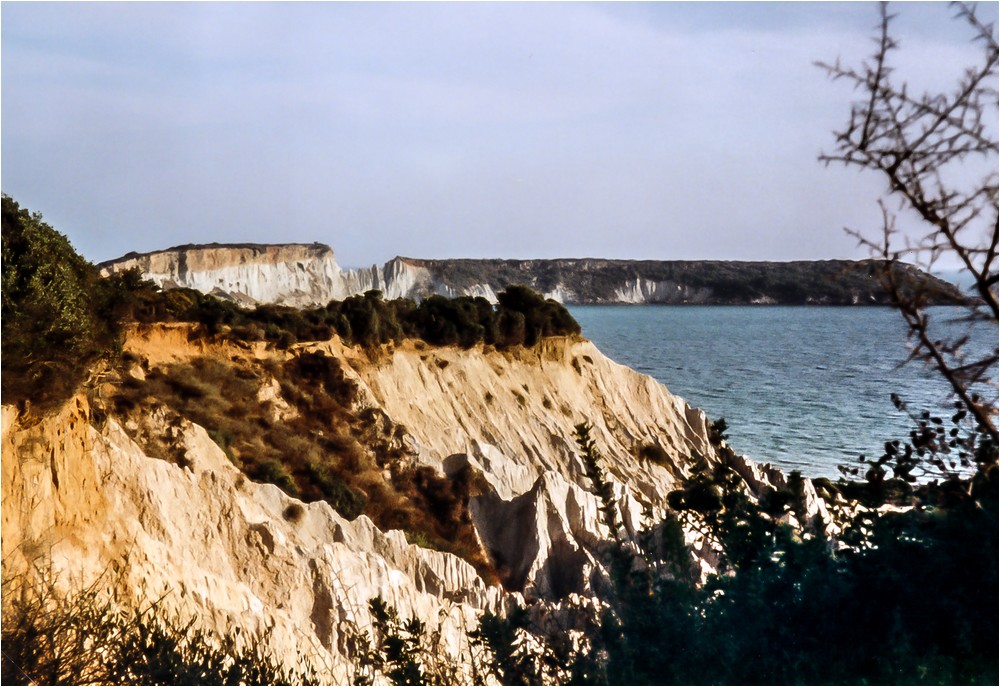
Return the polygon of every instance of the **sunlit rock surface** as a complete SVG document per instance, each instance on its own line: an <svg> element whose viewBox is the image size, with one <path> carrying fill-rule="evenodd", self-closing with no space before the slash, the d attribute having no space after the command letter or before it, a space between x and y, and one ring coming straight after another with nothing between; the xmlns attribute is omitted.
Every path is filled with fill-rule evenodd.
<svg viewBox="0 0 1000 687"><path fill-rule="evenodd" d="M401 531L381 532L364 516L348 522L324 503L300 504L274 487L247 480L198 424L170 422L152 408L143 417L144 426L184 450L186 467L148 456L121 424L126 421L100 407L100 385L41 421L20 417L13 406L3 406L3 558L5 571L14 571L41 559L50 560L66 586L95 579L115 564L124 565L123 585L134 598L167 596L167 604L217 629L270 630L270 648L290 666L305 660L333 682L351 681L350 629L369 629L368 600L380 594L405 617L415 614L441 635L441 646L458 664L469 664L468 632L483 611L502 612L511 601L588 596L606 579L598 552L610 534L601 522L574 443L574 424L589 420L622 509L625 537L642 527L644 508L662 512L667 494L689 469L691 453L708 449L706 418L653 380L606 359L589 341L557 337L529 350L432 348L413 341L372 354L334 340L298 345L295 350L319 350L337 358L359 387L358 405L379 408L404 430L417 460L447 475L468 465L481 474L485 488L468 504L479 536L508 586L489 586L469 563L453 555L410 545ZM252 359L282 359L290 352L193 339L184 325L138 327L125 342L138 376L158 366L202 356L238 366ZM256 398L270 406L275 423L288 411L275 384L264 383ZM663 447L670 461L658 466L636 457L646 443Z"/></svg>

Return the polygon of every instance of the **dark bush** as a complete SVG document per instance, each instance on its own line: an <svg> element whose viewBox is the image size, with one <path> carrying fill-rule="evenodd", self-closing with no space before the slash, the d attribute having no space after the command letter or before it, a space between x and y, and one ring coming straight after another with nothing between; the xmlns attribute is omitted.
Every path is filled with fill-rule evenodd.
<svg viewBox="0 0 1000 687"><path fill-rule="evenodd" d="M271 459L267 459L250 466L246 469L250 477L256 481L264 482L274 484L280 488L286 493L296 497L299 493L298 487L294 479L282 463L277 460Z"/></svg>
<svg viewBox="0 0 1000 687"><path fill-rule="evenodd" d="M318 488L322 499L328 502L336 511L349 520L353 520L364 512L367 501L365 495L350 488L345 481L333 475L328 467L311 462L306 467L309 482Z"/></svg>
<svg viewBox="0 0 1000 687"><path fill-rule="evenodd" d="M2 195L2 206L2 395L6 403L28 401L43 408L66 400L86 377L93 362L100 357L113 356L120 352L122 299L137 282L135 274L127 273L113 280L101 279L95 267L78 255L66 238L43 221L41 215L22 208L10 196Z"/></svg>
<svg viewBox="0 0 1000 687"><path fill-rule="evenodd" d="M418 304L408 299L385 300L379 291L374 290L339 301L332 301L324 307L303 310L275 305L263 305L250 310L189 289L175 289L162 293L147 282L137 281L137 275L130 275L123 286L118 287L126 304L127 316L141 322L186 321L199 323L211 334L224 334L233 339L270 341L282 349L301 341L326 340L335 332L347 343L372 348L409 338L421 340L433 345L469 348L480 343L503 347L535 345L542 337L580 334L579 326L563 306L522 286L512 286L499 294L496 308L484 298L464 296L451 299L438 295L429 296Z"/></svg>
<svg viewBox="0 0 1000 687"><path fill-rule="evenodd" d="M652 443L646 443L641 446L639 450L639 457L659 465L668 465L670 462L670 458L666 451L658 444Z"/></svg>
<svg viewBox="0 0 1000 687"><path fill-rule="evenodd" d="M31 573L3 578L2 653L0 680L4 685L39 684L180 685L317 684L317 676L310 671L301 674L284 669L267 648L267 637L233 632L221 636L195 627L193 619L187 621L163 609L161 601L131 600L131 608L120 608L105 592L116 582L104 576L87 587L64 594L57 591L50 569L39 565Z"/></svg>
<svg viewBox="0 0 1000 687"><path fill-rule="evenodd" d="M348 407L355 401L357 393L357 386L355 382L346 378L339 363L336 359L318 352L301 353L286 364L286 372L295 379L319 388L341 406Z"/></svg>
<svg viewBox="0 0 1000 687"><path fill-rule="evenodd" d="M471 638L489 653L488 671L506 683L675 684L996 684L998 676L998 535L996 449L993 458L982 463L989 466L959 484L937 483L921 485L924 495L903 513L852 508L833 512L840 530L824 531L806 518L803 477L790 475L787 486L755 498L741 478L725 464L728 447L716 448L718 462L698 464L668 500L690 529L699 532L719 554L718 571L702 584L677 519L670 517L639 536L639 550L619 540L605 550L604 562L611 575L611 587L601 593L607 610L578 623L579 644L566 646L567 627L537 625L516 609L505 619L487 615ZM582 457L606 523L616 532L619 506L606 484L593 443L584 430L580 437ZM823 491L847 493L844 483L819 482ZM524 642L524 631L535 635L539 643Z"/></svg>
<svg viewBox="0 0 1000 687"><path fill-rule="evenodd" d="M305 515L305 509L300 503L290 503L283 511L282 516L288 521L292 523L297 523L301 521Z"/></svg>

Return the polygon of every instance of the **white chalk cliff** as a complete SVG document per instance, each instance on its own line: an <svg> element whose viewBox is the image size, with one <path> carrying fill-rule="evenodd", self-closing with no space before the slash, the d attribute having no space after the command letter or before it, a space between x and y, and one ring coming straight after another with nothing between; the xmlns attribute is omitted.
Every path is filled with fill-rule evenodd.
<svg viewBox="0 0 1000 687"><path fill-rule="evenodd" d="M324 305L332 299L338 300L373 289L381 290L388 299L407 296L427 279L425 272L398 261L389 262L384 268L373 267L359 270L342 270L336 261L333 250L322 244L290 244L268 245L251 244L218 246L214 245L182 247L140 255L129 255L101 266L105 275L136 268L147 278L163 288L184 287L231 299L243 304L272 303L294 306Z"/></svg>
<svg viewBox="0 0 1000 687"><path fill-rule="evenodd" d="M367 600L381 594L405 616L416 615L441 632L442 649L462 663L468 655L466 632L484 610L502 611L511 600L586 595L603 575L595 550L608 533L598 516L598 501L590 492L573 440L573 425L588 420L621 503L626 531L640 528L642 508L663 509L667 494L688 470L692 451L708 452L706 417L650 378L610 361L588 342L578 338L549 339L535 348L505 351L429 347L410 341L374 356L334 340L298 345L292 352L221 342L190 341L184 325L159 325L132 330L125 346L140 372L203 355L221 361L280 360L299 351L321 351L340 360L344 371L359 387L358 405L379 409L404 429L418 461L449 475L469 464L489 486L468 505L483 546L507 567L518 593L486 584L471 565L453 555L410 545L401 531L381 532L363 515L349 522L323 502L306 504L301 518L288 518L288 506L297 502L274 486L248 481L200 426L188 422L172 423L150 410L148 424L187 454L186 467L148 456L124 428L125 419L98 408L103 391L98 381L54 414L39 420L2 407L3 562L7 571L45 555L66 580L91 580L115 563L125 566L123 582L135 596L170 591L166 602L216 628L270 629L270 646L289 666L307 661L331 682L350 681L349 628L368 626ZM639 446L659 445L670 459L663 466L637 458ZM305 246L301 256L317 265L332 257ZM266 386L261 392L280 413L279 390ZM230 264L233 281L242 280L239 264ZM150 262L166 276L169 266Z"/></svg>
<svg viewBox="0 0 1000 687"><path fill-rule="evenodd" d="M435 293L447 296L480 296L495 303L499 292L512 284L521 284L562 303L768 304L889 304L891 300L875 276L878 269L874 261L805 261L782 263L753 262L574 259L530 260L430 260L396 257L381 266L344 270L336 262L333 250L320 243L308 244L214 244L183 246L145 254L131 254L100 265L106 274L134 268L163 288L187 287L247 304L270 303L298 306L322 305L373 289L381 290L385 297L420 299ZM899 265L899 279L926 285L948 301L961 296L955 288L909 265Z"/></svg>
<svg viewBox="0 0 1000 687"><path fill-rule="evenodd" d="M493 303L497 303L497 293L505 285L486 283L474 283L457 286L423 261L397 257L378 267L344 270L337 264L333 249L323 243L307 244L213 244L184 246L143 254L130 254L99 266L106 275L137 268L142 276L165 289L183 287L235 301L246 306L268 303L297 307L320 306L374 289L381 291L386 298L422 298L435 293L449 297L465 296L482 297ZM622 303L667 302L688 295L682 286L636 279L622 282L605 300ZM577 302L581 300L573 289L560 282L551 288L542 290L544 296L560 302ZM514 280L521 284L534 281L526 276Z"/></svg>

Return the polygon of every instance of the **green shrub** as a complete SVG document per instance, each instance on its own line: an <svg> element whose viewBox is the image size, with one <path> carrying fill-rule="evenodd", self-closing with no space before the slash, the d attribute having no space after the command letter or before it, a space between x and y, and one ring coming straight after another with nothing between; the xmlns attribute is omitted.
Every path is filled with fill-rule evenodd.
<svg viewBox="0 0 1000 687"><path fill-rule="evenodd" d="M208 430L209 438L220 447L230 461L234 461L234 456L231 448L234 440L234 436L230 428L224 426L224 428Z"/></svg>
<svg viewBox="0 0 1000 687"><path fill-rule="evenodd" d="M498 307L503 322L501 327L506 345L519 344L533 347L542 337L580 333L580 327L564 307L555 301L547 300L526 286L509 286L498 294Z"/></svg>
<svg viewBox="0 0 1000 687"><path fill-rule="evenodd" d="M255 464L249 471L249 476L253 479L257 481L273 484L280 488L286 493L296 497L299 493L298 487L294 479L282 463L274 459L266 459Z"/></svg>
<svg viewBox="0 0 1000 687"><path fill-rule="evenodd" d="M367 500L364 494L352 489L341 479L333 475L327 467L311 462L307 464L306 469L309 481L317 486L323 498L342 516L349 520L353 520L364 512Z"/></svg>
<svg viewBox="0 0 1000 687"><path fill-rule="evenodd" d="M457 346L468 348L481 343L498 347L533 346L543 337L579 334L579 326L563 306L522 286L510 286L498 296L500 303L495 307L484 298L464 296L452 298L432 294L418 304L408 299L385 300L380 292L375 290L329 303L322 308L301 309L272 305L262 305L250 310L188 289L176 289L161 293L151 284L132 280L124 291L130 317L142 322L169 321L187 321L201 323L209 334L218 334L245 341L266 340L284 349L299 341L326 340L335 332L347 343L372 348L411 337L438 346Z"/></svg>
<svg viewBox="0 0 1000 687"><path fill-rule="evenodd" d="M428 549L442 551L446 550L442 543L430 537L426 532L420 531L406 530L405 535L406 539L409 544Z"/></svg>
<svg viewBox="0 0 1000 687"><path fill-rule="evenodd" d="M459 674L454 665L449 665L441 660L440 636L428 637L424 622L415 617L404 621L395 609L379 596L369 601L369 609L372 619L372 635L355 632L352 638L359 649L355 657L356 673L354 683L362 685L386 682L396 685L436 685L459 684Z"/></svg>

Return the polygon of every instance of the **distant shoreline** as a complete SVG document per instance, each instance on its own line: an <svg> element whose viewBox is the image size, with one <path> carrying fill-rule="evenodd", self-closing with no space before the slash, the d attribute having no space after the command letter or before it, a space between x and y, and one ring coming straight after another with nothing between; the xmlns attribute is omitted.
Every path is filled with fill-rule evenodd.
<svg viewBox="0 0 1000 687"><path fill-rule="evenodd" d="M871 260L776 261L565 259L509 260L479 259L423 259L396 257L383 265L345 271L336 262L334 250L322 243L304 244L199 244L142 254L135 253L98 265L108 273L134 268L164 288L185 286L249 304L269 303L299 306L318 305L377 289L388 299L404 297L419 300L433 295L482 297L496 304L498 295L510 285L523 285L551 299L568 304L815 305L892 305L893 297L883 286L881 276L890 268L900 290L923 293L930 303L949 304L968 302L968 297L955 285L908 264Z"/></svg>

